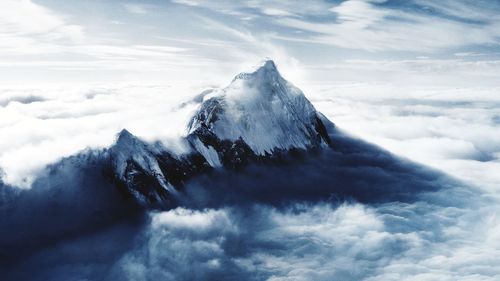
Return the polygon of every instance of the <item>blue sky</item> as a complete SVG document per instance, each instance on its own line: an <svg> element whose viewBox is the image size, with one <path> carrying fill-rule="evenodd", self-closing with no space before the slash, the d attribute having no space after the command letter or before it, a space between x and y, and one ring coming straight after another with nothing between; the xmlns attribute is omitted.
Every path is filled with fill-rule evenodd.
<svg viewBox="0 0 500 281"><path fill-rule="evenodd" d="M333 1L229 1L174 0L118 1L4 0L0 5L0 59L1 82L50 81L167 81L186 80L217 81L267 57L274 59L286 74L299 84L303 81L319 81L400 80L411 75L413 81L418 77L430 84L449 80L463 82L463 78L484 83L496 83L496 74L499 70L500 4L495 1L435 1L423 0L401 1L365 0ZM447 76L442 79L430 79L437 75Z"/></svg>

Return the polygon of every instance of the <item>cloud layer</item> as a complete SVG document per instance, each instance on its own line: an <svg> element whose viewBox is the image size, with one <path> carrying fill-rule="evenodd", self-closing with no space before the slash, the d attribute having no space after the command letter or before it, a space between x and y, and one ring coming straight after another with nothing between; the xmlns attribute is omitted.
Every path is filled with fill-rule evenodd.
<svg viewBox="0 0 500 281"><path fill-rule="evenodd" d="M336 206L328 204L292 205L284 209L276 209L268 206L256 205L246 210L235 208L192 210L180 208L165 212L152 214L149 226L135 234L132 246L128 242L118 245L112 240L130 236L124 228L113 228L99 235L62 245L31 258L28 262L37 276L52 278L93 278L109 280L196 280L333 280L496 280L500 274L496 266L498 262L498 232L493 210L484 208L472 213L470 209L439 208L423 203L411 205L390 203L375 208L358 204L343 204ZM103 257L109 269L105 270L97 264L88 263L84 268L80 265L90 253L96 253L95 249L81 247L96 244L106 246L98 253L107 253ZM73 258L62 263L56 258L62 254ZM127 248L127 252L121 254L116 248Z"/></svg>
<svg viewBox="0 0 500 281"><path fill-rule="evenodd" d="M88 147L96 148L109 146L114 142L116 133L125 128L149 140L161 140L169 144L170 149L182 149L177 140L184 133L188 118L195 108L193 104L180 105L198 92L199 88L179 85L174 88L168 85L153 85L137 87L130 85L106 85L82 86L69 85L65 86L48 86L41 88L22 87L4 89L0 95L5 98L0 101L0 127L1 135L10 137L0 139L0 166L5 173L5 181L12 184L28 187L36 175L45 165L55 162L64 156L69 156Z"/></svg>
<svg viewBox="0 0 500 281"><path fill-rule="evenodd" d="M2 197L0 213L4 213L0 243L4 251L0 257L0 270L7 280L85 279L116 280L235 280L335 280L468 280L475 278L494 281L500 274L496 267L500 246L497 242L499 233L497 220L498 202L490 193L480 192L434 171L398 159L374 147L347 137L334 134L335 152L298 159L279 166L255 166L231 172L220 171L188 182L180 192L187 198L179 202L184 206L169 211L145 213L121 194L106 178L104 159L99 151L92 151L63 161L45 171L28 191L0 185Z"/></svg>
<svg viewBox="0 0 500 281"><path fill-rule="evenodd" d="M497 137L500 132L500 126L497 121L499 100L497 96L498 88L492 87L468 87L460 88L438 87L421 87L375 83L371 84L340 84L330 87L321 86L313 90L311 98L317 108L348 131L384 147L397 154L436 168L497 194L499 179L494 171L500 168L499 156L500 144Z"/></svg>

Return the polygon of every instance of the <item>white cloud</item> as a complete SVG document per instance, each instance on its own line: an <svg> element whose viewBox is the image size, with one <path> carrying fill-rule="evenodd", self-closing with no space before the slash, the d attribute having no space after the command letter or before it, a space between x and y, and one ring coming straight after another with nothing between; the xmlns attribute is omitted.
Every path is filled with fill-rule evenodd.
<svg viewBox="0 0 500 281"><path fill-rule="evenodd" d="M365 139L375 143L399 155L438 169L476 185L486 190L497 193L500 179L493 171L499 168L498 155L500 144L497 137L500 133L500 125L494 121L498 114L497 107L500 101L497 94L498 87L428 87L415 85L364 83L354 84L350 83L309 88L310 96L316 107L334 121L339 127Z"/></svg>
<svg viewBox="0 0 500 281"><path fill-rule="evenodd" d="M495 280L500 273L496 266L499 252L497 218L495 208L483 207L474 211L467 208L441 207L422 202L411 204L391 203L372 208L359 204L345 204L335 207L327 204L293 205L280 209L259 205L250 207L243 211L238 208L213 209L198 211L179 209L153 215L153 225L148 228L136 248L125 254L113 268L113 277L128 280L148 280L161 275L164 280L185 280L199 278L221 280L371 280ZM161 217L168 218L159 223Z"/></svg>
<svg viewBox="0 0 500 281"><path fill-rule="evenodd" d="M326 1L318 0L320 1L309 1L308 5L303 5L303 3L292 1L280 1L282 0L264 1L260 0L254 1L239 1L223 0L207 1L185 0L173 0L172 3L182 4L190 6L195 6L210 9L219 13L237 16L252 16L253 20L254 16L248 9L258 9L263 15L272 16L286 16L309 15L318 15L325 14L331 5Z"/></svg>
<svg viewBox="0 0 500 281"><path fill-rule="evenodd" d="M270 16L291 16L294 15L290 12L283 10L272 8L262 8L262 13L263 13Z"/></svg>
<svg viewBox="0 0 500 281"><path fill-rule="evenodd" d="M378 23L386 17L390 15L390 11L381 9L377 9L368 1L346 1L328 10L337 15L337 21L346 28L351 29L364 29L370 27Z"/></svg>
<svg viewBox="0 0 500 281"><path fill-rule="evenodd" d="M108 30L109 26L91 27L92 32L85 32L84 26L71 23L80 19L78 14L69 15L60 13L30 1L15 1L10 0L0 3L0 45L1 71L8 75L1 75L2 82L22 83L38 81L54 81L58 82L79 81L86 77L92 82L103 80L125 80L129 82L131 73L135 74L137 81L146 79L159 81L166 77L170 80L188 77L183 71L188 70L190 74L195 69L199 69L199 76L202 81L204 75L212 77L213 73L201 68L213 67L217 63L211 58L196 54L190 49L175 45L158 44L156 39L152 45L152 40L136 40L137 44L129 44L129 34ZM144 13L150 11L152 5L128 3L124 7L133 13ZM126 29L125 23L120 25L119 29Z"/></svg>
<svg viewBox="0 0 500 281"><path fill-rule="evenodd" d="M182 4L190 6L198 6L200 3L198 1L194 0L172 0L173 3Z"/></svg>
<svg viewBox="0 0 500 281"><path fill-rule="evenodd" d="M149 13L150 6L142 4L128 3L129 4L124 4L125 9L129 12L133 14L137 14L142 15L140 14L145 14Z"/></svg>
<svg viewBox="0 0 500 281"><path fill-rule="evenodd" d="M13 0L5 0L7 1L2 1L0 11L0 33L2 36L11 35L17 36L30 35L39 35L49 39L53 39L62 37L77 38L81 37L81 27L74 25L69 25L60 17L54 14L49 10L28 0L19 1Z"/></svg>
<svg viewBox="0 0 500 281"><path fill-rule="evenodd" d="M19 101L23 96L29 98L35 93L40 97L38 102L25 102L11 101L0 107L0 134L10 137L0 139L0 167L6 172L5 181L27 187L36 175L44 166L89 147L99 148L111 145L115 138L116 133L125 128L150 141L159 139L168 143L173 150L179 147L178 138L185 133L185 126L194 107L188 106L180 108L180 104L201 91L202 87L177 84L175 87L167 84L134 86L125 84L117 85L92 85L94 86L69 85L34 87L21 87L0 91L0 98L4 96L11 97L10 92L17 93ZM166 124L163 120L170 120ZM164 125L158 127L159 122Z"/></svg>
<svg viewBox="0 0 500 281"><path fill-rule="evenodd" d="M23 45L32 47L35 43L47 43L59 40L66 40L77 41L83 39L83 28L78 25L70 24L66 23L64 19L45 8L28 0L21 1L11 0L7 0L0 3L0 35L1 39L0 48L15 48Z"/></svg>
<svg viewBox="0 0 500 281"><path fill-rule="evenodd" d="M319 34L301 38L307 42L331 45L349 49L358 49L372 51L389 51L393 50L408 51L431 52L442 49L472 45L494 44L497 40L499 22L490 22L479 28L475 25L463 23L435 17L416 14L408 14L400 11L394 12L376 7L371 4L360 1L346 1L331 10L337 14L338 22L321 23L289 18L277 19L276 23L290 28L294 28ZM397 17L401 19L393 19Z"/></svg>
<svg viewBox="0 0 500 281"><path fill-rule="evenodd" d="M226 212L222 210L208 210L205 212L194 211L189 209L177 208L172 211L154 214L152 218L152 227L155 229L164 228L179 229L204 232L219 228L231 228L231 223ZM236 232L236 229L231 230Z"/></svg>

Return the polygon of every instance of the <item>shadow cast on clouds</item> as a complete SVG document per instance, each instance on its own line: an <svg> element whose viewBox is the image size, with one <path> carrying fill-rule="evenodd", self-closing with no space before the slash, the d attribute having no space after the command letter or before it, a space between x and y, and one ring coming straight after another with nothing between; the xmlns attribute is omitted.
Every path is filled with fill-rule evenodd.
<svg viewBox="0 0 500 281"><path fill-rule="evenodd" d="M426 202L422 210L424 214L433 208L467 208L470 196L480 196L476 191L441 173L396 157L374 146L350 137L336 129L331 133L333 148L307 153L295 151L280 163L252 165L234 170L216 169L209 173L192 178L180 189L177 209L162 212L145 210L135 203L131 197L117 189L106 171L109 165L105 151L89 151L67 158L47 168L28 191L2 185L2 214L0 244L3 251L0 257L0 268L8 280L49 280L73 278L140 280L235 280L255 280L270 279L274 276L300 276L320 280L334 277L355 280L371 273L384 264L374 260L389 258L390 253L411 249L414 242L411 234L414 229L433 227L417 220L403 231L404 224L394 221L393 216L416 218L419 207L409 208ZM334 265L341 257L336 252L348 251L349 265L371 264L366 271L358 273ZM335 270L313 271L322 261L331 266ZM391 225L401 232L401 236L386 233ZM345 234L342 228L343 223L348 225L353 233ZM355 241L347 242L338 237L357 237ZM289 267L303 268L300 272L289 271ZM389 219L379 215L377 210L382 210ZM304 256L309 256L311 261L304 263ZM357 250L347 250L352 247L363 247ZM93 257L98 257L98 264Z"/></svg>

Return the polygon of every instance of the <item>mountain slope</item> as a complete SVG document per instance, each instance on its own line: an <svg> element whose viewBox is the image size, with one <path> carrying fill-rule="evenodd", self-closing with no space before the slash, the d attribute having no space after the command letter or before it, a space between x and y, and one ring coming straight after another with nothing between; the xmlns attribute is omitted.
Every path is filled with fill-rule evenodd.
<svg viewBox="0 0 500 281"><path fill-rule="evenodd" d="M114 146L107 150L105 154L109 162L109 169L108 174L111 174L120 188L129 193L142 205L156 207L171 207L175 205L175 198L177 194L177 188L181 186L183 182L194 175L205 171L211 167L204 157L198 153L191 153L184 155L175 155L169 152L160 143L152 144L146 143L133 135L125 129L120 132Z"/></svg>
<svg viewBox="0 0 500 281"><path fill-rule="evenodd" d="M234 143L240 140L249 146L252 152L258 155L272 154L273 152L287 150L294 148L307 149L325 146L329 143L329 138L322 129L323 125L314 107L300 90L284 79L279 73L273 61L267 61L253 73L242 73L236 76L228 87L215 92L206 97L199 110L192 119L189 125L189 134L204 135L210 133L222 140L228 140Z"/></svg>
<svg viewBox="0 0 500 281"><path fill-rule="evenodd" d="M421 191L435 190L444 184L439 183L440 174L399 159L380 149L349 137L337 130L334 124L314 108L301 91L283 78L272 61L267 61L253 72L238 74L228 86L204 95L202 103L188 125L188 133L185 140L192 150L184 155L173 154L160 144L150 144L142 141L125 130L121 132L115 145L109 149L110 173L115 175L117 185L143 205L149 207L169 208L177 205L179 201L187 202L185 187L201 178L213 174L235 181L220 196L226 195L237 189L248 197L270 198L269 194L279 190L274 200L287 197L299 197L307 193L312 196L332 196L351 197L367 201L382 201L391 199L408 200ZM308 182L301 182L298 178L292 183L273 180L274 176L266 173L267 169L277 169L275 174L292 173L303 179L309 178ZM264 171L255 178L245 178L244 171L250 167L263 167ZM214 192L222 186L218 179L211 178L210 182L204 182L203 186L211 186ZM377 189L384 181L387 185L383 190ZM252 183L250 189L244 190L248 182ZM200 194L190 194L194 199Z"/></svg>
<svg viewBox="0 0 500 281"><path fill-rule="evenodd" d="M174 155L160 144L149 144L139 139L126 130L119 133L116 144L108 150L112 171L119 186L127 191L143 205L156 206L173 206L178 189L182 188L183 183L193 176L213 169L226 168L231 169L245 166L251 163L263 163L286 158L290 151L309 151L328 147L330 141L324 125L333 126L333 124L317 112L301 91L283 78L272 61L266 61L252 73L240 73L232 81L228 87L213 91L204 97L199 109L194 115L189 124L186 139L192 151L184 155Z"/></svg>

